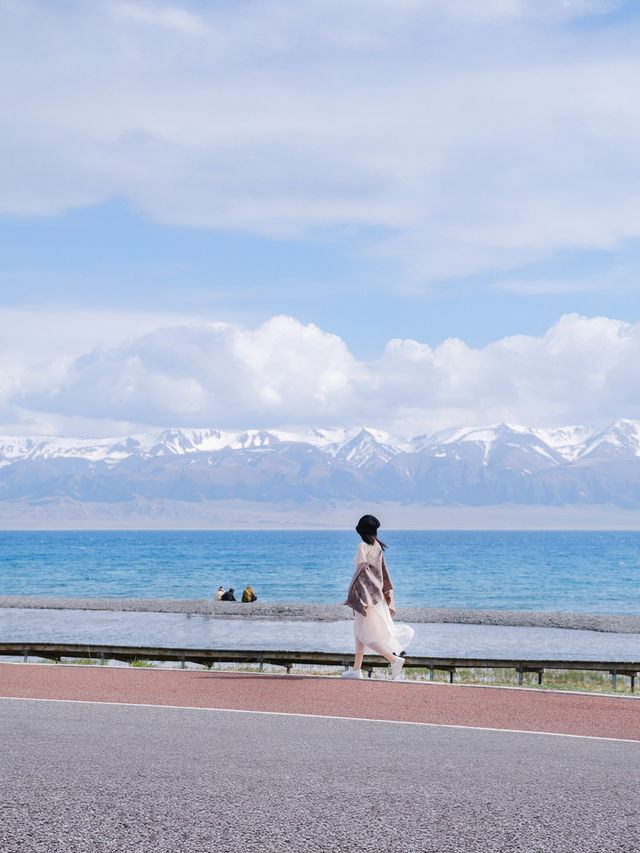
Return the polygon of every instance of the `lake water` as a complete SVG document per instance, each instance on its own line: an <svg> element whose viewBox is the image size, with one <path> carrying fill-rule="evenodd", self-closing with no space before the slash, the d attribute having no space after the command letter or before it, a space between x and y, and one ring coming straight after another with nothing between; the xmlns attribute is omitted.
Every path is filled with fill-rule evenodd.
<svg viewBox="0 0 640 853"><path fill-rule="evenodd" d="M0 595L48 595L72 597L210 598L219 585L240 591L250 583L261 601L343 602L352 571L358 536L351 531L67 531L39 532L0 532ZM386 531L382 537L388 546L387 560L398 604L439 607L640 614L640 532L530 532Z"/></svg>
<svg viewBox="0 0 640 853"><path fill-rule="evenodd" d="M227 620L204 615L153 613L0 608L0 642L23 642L80 643L88 645L118 645L177 648L215 648L297 650L349 653L353 651L353 621L323 622L280 622L260 620ZM420 623L413 623L415 635L407 651L411 655L482 658L554 659L638 661L640 657L640 635L551 628Z"/></svg>

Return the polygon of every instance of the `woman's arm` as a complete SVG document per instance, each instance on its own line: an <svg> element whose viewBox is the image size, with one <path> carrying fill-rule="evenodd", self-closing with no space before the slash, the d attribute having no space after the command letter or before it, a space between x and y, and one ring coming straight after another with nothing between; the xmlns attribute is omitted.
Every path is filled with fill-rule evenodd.
<svg viewBox="0 0 640 853"><path fill-rule="evenodd" d="M382 554L382 579L383 593L386 601L389 607L389 610L392 617L396 615L396 612L394 602L394 595L393 588L387 568L384 554Z"/></svg>
<svg viewBox="0 0 640 853"><path fill-rule="evenodd" d="M368 553L366 544L363 542L361 542L358 547L354 562L357 568L360 564L368 562Z"/></svg>

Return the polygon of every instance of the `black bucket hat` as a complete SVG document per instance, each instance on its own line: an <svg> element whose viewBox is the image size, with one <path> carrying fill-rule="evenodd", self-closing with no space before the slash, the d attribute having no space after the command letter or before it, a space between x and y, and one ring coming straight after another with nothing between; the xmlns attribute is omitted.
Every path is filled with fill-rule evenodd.
<svg viewBox="0 0 640 853"><path fill-rule="evenodd" d="M363 515L360 519L355 529L357 533L375 537L377 535L377 531L380 526L380 523L378 519L371 515Z"/></svg>

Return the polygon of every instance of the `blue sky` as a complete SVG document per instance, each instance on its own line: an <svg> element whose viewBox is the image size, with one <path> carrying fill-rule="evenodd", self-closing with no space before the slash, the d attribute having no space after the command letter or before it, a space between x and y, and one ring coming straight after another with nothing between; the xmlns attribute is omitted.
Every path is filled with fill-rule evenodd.
<svg viewBox="0 0 640 853"><path fill-rule="evenodd" d="M5 304L131 309L203 314L209 318L255 324L284 312L342 337L356 356L372 359L381 354L389 337L411 337L434 346L449 337L460 337L475 348L513 333L540 335L565 312L610 316L636 323L640 320L640 301L634 284L640 264L639 247L630 245L616 251L603 249L558 251L553 258L510 270L435 282L432 290L393 288L393 281L402 274L392 262L376 262L369 254L380 235L368 228L349 233L342 229L293 240L275 239L241 232L165 225L148 220L119 200L50 217L5 218L0 227L3 260L2 291ZM552 288L557 280L575 284L576 290L545 293L545 281ZM626 270L620 275L615 267L624 264ZM508 289L515 277L520 287Z"/></svg>
<svg viewBox="0 0 640 853"><path fill-rule="evenodd" d="M273 427L369 424L405 434L472 422L507 420L542 426L640 416L640 396L634 372L640 345L639 59L640 4L611 0L405 0L216 3L100 0L91 3L0 2L3 78L11 82L3 96L0 171L0 319L1 325L0 428L6 432L112 433L167 425Z"/></svg>

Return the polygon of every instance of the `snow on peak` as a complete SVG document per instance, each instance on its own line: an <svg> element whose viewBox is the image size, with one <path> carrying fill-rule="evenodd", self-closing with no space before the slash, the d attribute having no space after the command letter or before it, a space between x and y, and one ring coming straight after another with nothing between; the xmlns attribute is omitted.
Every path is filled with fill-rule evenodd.
<svg viewBox="0 0 640 853"><path fill-rule="evenodd" d="M640 456L640 423L627 419L619 419L594 435L592 434L591 439L580 452L580 457L599 455L610 457L629 455L630 451L634 456Z"/></svg>
<svg viewBox="0 0 640 853"><path fill-rule="evenodd" d="M254 450L262 449L260 450L268 449L279 443L279 438L273 433L265 431L250 430L239 434L229 446L233 449Z"/></svg>
<svg viewBox="0 0 640 853"><path fill-rule="evenodd" d="M524 451L537 454L555 464L570 462L589 456L619 457L625 455L640 456L640 421L619 419L604 427L578 425L548 428L536 428L506 423L448 429L403 441L379 429L368 427L294 430L249 430L227 431L216 429L173 428L121 437L81 439L51 436L0 436L0 462L5 466L19 460L63 458L81 458L93 463L115 464L131 456L146 458L215 452L225 449L264 453L282 444L301 443L312 446L355 467L387 461L401 452L429 453L441 458L477 446L486 462L498 448L520 448Z"/></svg>
<svg viewBox="0 0 640 853"><path fill-rule="evenodd" d="M377 462L386 462L402 450L387 433L378 430L362 427L357 429L346 432L342 439L329 445L324 448L328 454L357 468Z"/></svg>

